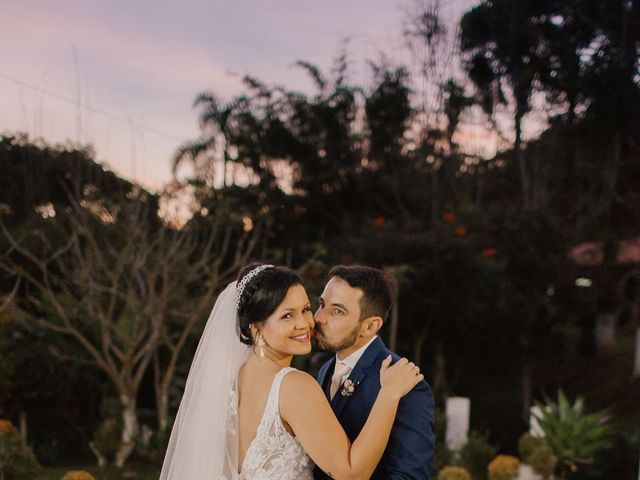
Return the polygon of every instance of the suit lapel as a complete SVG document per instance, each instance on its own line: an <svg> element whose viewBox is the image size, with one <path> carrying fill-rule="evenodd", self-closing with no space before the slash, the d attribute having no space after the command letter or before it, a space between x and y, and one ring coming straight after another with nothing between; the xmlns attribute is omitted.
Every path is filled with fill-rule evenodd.
<svg viewBox="0 0 640 480"><path fill-rule="evenodd" d="M342 388L339 388L332 400L331 405L338 419L343 410L348 403L352 396L357 394L359 385L362 383L376 358L385 348L384 344L378 336L367 348L351 372L348 378L354 385L354 392L350 395L341 395Z"/></svg>
<svg viewBox="0 0 640 480"><path fill-rule="evenodd" d="M321 371L318 378L318 381L326 396L329 401L332 401L329 397L329 393L331 381L329 380L332 378L335 367L335 355Z"/></svg>

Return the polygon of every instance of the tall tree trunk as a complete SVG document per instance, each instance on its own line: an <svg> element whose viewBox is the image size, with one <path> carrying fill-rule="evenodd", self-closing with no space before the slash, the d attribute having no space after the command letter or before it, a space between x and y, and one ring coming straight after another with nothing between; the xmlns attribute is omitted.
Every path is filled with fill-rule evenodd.
<svg viewBox="0 0 640 480"><path fill-rule="evenodd" d="M120 445L115 457L115 464L117 468L122 468L133 451L135 447L135 443L139 428L136 406L136 400L135 395L129 394L121 394L120 398L123 408L122 414L123 426Z"/></svg>
<svg viewBox="0 0 640 480"><path fill-rule="evenodd" d="M474 175L474 190L472 195L473 197L473 204L478 210L480 207L482 202L483 186L483 175L477 169Z"/></svg>
<svg viewBox="0 0 640 480"><path fill-rule="evenodd" d="M158 406L157 404L158 414L158 434L157 434L159 438L165 438L168 432L169 424L169 411L168 392L164 391L158 400Z"/></svg>
<svg viewBox="0 0 640 480"><path fill-rule="evenodd" d="M637 298L638 293L636 289L635 296L633 302L630 306L630 310L632 323L636 327L635 334L635 347L633 364L632 377L632 381L640 377L640 299Z"/></svg>
<svg viewBox="0 0 640 480"><path fill-rule="evenodd" d="M523 418L529 418L532 399L532 386L531 369L531 365L527 362L522 368L521 374L522 376L522 406Z"/></svg>
<svg viewBox="0 0 640 480"><path fill-rule="evenodd" d="M527 167L524 154L522 150L522 123L523 113L520 106L516 105L515 122L515 140L514 147L520 175L523 204L525 210L531 209L531 179Z"/></svg>
<svg viewBox="0 0 640 480"><path fill-rule="evenodd" d="M419 365L422 363L423 350L424 344L427 338L431 323L430 321L427 321L424 326L420 332L416 337L414 343L413 357L413 361Z"/></svg>
<svg viewBox="0 0 640 480"><path fill-rule="evenodd" d="M20 410L19 419L19 425L20 433L25 443L27 443L28 439L27 438L28 434L27 425L27 416L26 411L22 410Z"/></svg>
<svg viewBox="0 0 640 480"><path fill-rule="evenodd" d="M443 398L446 397L447 387L445 359L441 340L439 341L436 346L433 386L434 395L439 398Z"/></svg>
<svg viewBox="0 0 640 480"><path fill-rule="evenodd" d="M392 351L396 351L397 347L397 334L399 321L398 306L398 302L399 294L398 290L399 286L397 284L393 290L392 306L391 317L390 345L389 346Z"/></svg>
<svg viewBox="0 0 640 480"><path fill-rule="evenodd" d="M635 348L634 365L632 375L632 379L640 378L640 326L636 330Z"/></svg>
<svg viewBox="0 0 640 480"><path fill-rule="evenodd" d="M224 140L224 144L222 161L223 165L222 180L222 184L223 188L227 188L227 182L228 164L230 160L228 150L228 146L227 135L224 128L221 128L221 132Z"/></svg>
<svg viewBox="0 0 640 480"><path fill-rule="evenodd" d="M615 194L616 187L618 180L618 176L621 162L622 150L622 133L618 130L614 135L612 149L613 147L612 158L612 164L607 176L608 182L607 189L612 201Z"/></svg>
<svg viewBox="0 0 640 480"><path fill-rule="evenodd" d="M610 146L610 158L604 166L602 173L602 185L603 191L596 206L595 215L609 218L614 200L616 195L616 188L621 160L622 148L622 136L619 131L612 134Z"/></svg>
<svg viewBox="0 0 640 480"><path fill-rule="evenodd" d="M168 432L169 422L169 403L168 399L169 395L168 390L168 384L163 377L160 368L160 364L157 351L153 360L154 371L154 386L155 394L158 425L157 437L163 440Z"/></svg>
<svg viewBox="0 0 640 480"><path fill-rule="evenodd" d="M435 167L435 160L434 165L431 172L431 210L432 224L435 225L437 224L439 217L439 181L438 177L440 169Z"/></svg>
<svg viewBox="0 0 640 480"><path fill-rule="evenodd" d="M227 186L227 175L228 161L226 153L226 149L225 151L225 155L223 161L223 188L226 188Z"/></svg>

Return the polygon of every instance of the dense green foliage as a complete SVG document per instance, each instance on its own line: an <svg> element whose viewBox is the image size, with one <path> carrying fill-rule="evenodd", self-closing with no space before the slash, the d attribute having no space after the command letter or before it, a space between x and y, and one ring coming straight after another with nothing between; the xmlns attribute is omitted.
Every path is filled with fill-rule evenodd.
<svg viewBox="0 0 640 480"><path fill-rule="evenodd" d="M539 413L536 417L541 429L544 433L544 442L557 459L560 478L566 478L569 473L584 472L584 467L592 464L596 452L610 445L613 432L609 423L608 415L604 412L586 413L584 399L579 397L572 405L561 390L556 401L547 400L544 404L538 402ZM534 450L530 456L536 455Z"/></svg>
<svg viewBox="0 0 640 480"><path fill-rule="evenodd" d="M21 435L11 427L7 428L6 421L0 420L3 424L0 430L0 478L3 480L20 480L32 477L40 468L35 456Z"/></svg>
<svg viewBox="0 0 640 480"><path fill-rule="evenodd" d="M469 435L466 443L460 451L460 464L469 471L473 480L487 480L488 466L497 453L497 449L488 442L487 436L473 430Z"/></svg>
<svg viewBox="0 0 640 480"><path fill-rule="evenodd" d="M494 453L491 443L513 452L533 400L561 383L599 408L620 397L612 412L622 418L637 416L637 384L627 385L632 362L628 343L621 342L622 368L616 356L597 358L598 367L615 369L615 375L592 368L595 318L614 311L623 336L637 325L637 295L624 283L638 266L616 260L617 245L636 236L640 222L640 9L637 2L485 0L467 12L460 23L460 54L465 74L444 80L431 113L415 99L421 79L412 78L408 66L374 63L366 86L351 83L347 56L339 56L329 76L308 61L296 63L312 77L316 90L311 95L246 76L244 93L226 101L207 91L195 99L203 129L201 138L185 142L173 160L177 187L193 193L193 214L179 228L158 214L162 194L152 194L96 164L92 152L48 145L21 136L0 138L0 326L0 416L15 419L26 416L35 453L46 464L69 459L92 460L90 441L111 460L121 448L122 413L104 414L105 400L130 395L120 407L130 407L156 435L143 441L143 429L135 430L135 459L158 463L198 337L213 299L243 261L253 258L286 264L300 271L312 298L319 294L329 267L338 263L364 263L393 272L398 284L397 313L384 325L383 336L398 351L422 365L440 406L448 394L472 397L472 426L492 437L473 436L462 457L475 479ZM608 477L606 454L625 469L638 439L625 433L615 437L619 450L587 448L568 454L564 446L568 413L584 418L559 400L556 416L543 419L561 469L577 459L593 459L588 475ZM465 115L480 114L489 134L498 131L511 143L488 158L467 152L463 132ZM48 272L17 248L16 243L39 258L61 252L55 259L66 262L70 251L96 266L87 277L78 278L81 269L50 268L53 284L40 288ZM585 266L572 260L572 249L587 242L602 243L602 259ZM119 258L124 258L122 289L94 291L87 286L105 279ZM535 111L545 116L539 137L527 138L522 129ZM438 468L450 463L454 456L443 446L437 450ZM134 376L123 358L140 358ZM314 359L298 359L298 366L314 370ZM609 388L590 388L592 379L609 382ZM576 277L588 277L592 286L576 286ZM139 338L146 327L148 346L141 350ZM106 251L107 262L96 262L100 250ZM64 250L73 236L75 250Z"/></svg>

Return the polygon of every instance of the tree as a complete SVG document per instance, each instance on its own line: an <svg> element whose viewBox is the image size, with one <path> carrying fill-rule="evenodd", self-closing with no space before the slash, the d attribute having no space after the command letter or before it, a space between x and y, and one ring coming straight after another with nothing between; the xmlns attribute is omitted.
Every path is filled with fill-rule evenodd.
<svg viewBox="0 0 640 480"><path fill-rule="evenodd" d="M148 367L162 344L169 348L166 369L158 380L158 405L162 429L167 425L167 389L175 374L175 365L188 337L223 281L230 279L230 273L246 262L256 243L251 234L233 235L234 227L221 222L200 237L189 231L176 231L162 226L158 227L148 213L144 194L121 210L115 218L97 205L75 206L73 212L61 218L50 219L46 236L44 228L29 230L17 238L1 221L0 227L10 248L0 256L0 270L16 279L18 287L10 297L15 314L41 328L72 338L90 360L107 376L122 405L122 434L115 460L116 466L122 467L133 450L139 429L137 411L138 392ZM202 294L196 308L189 307L184 294Z"/></svg>
<svg viewBox="0 0 640 480"><path fill-rule="evenodd" d="M153 276L163 271L153 271L154 250L141 221L140 211L114 224L122 230L102 226L90 212L77 209L76 214L67 218L67 224L58 225L60 237L65 242L57 246L43 236L43 230L35 230L17 240L2 223L2 231L11 248L0 259L0 269L22 282L22 295L14 295L15 307L21 315L45 329L74 338L99 368L106 373L119 396L123 409L123 428L121 442L115 464L122 466L133 449L138 427L136 404L139 387L157 346L163 307L167 292L154 286L158 280ZM150 266L154 274L149 275Z"/></svg>
<svg viewBox="0 0 640 480"><path fill-rule="evenodd" d="M78 150L69 148L63 145L52 145L39 141L35 141L23 134L0 136L0 206L11 214L5 219L15 225L28 221L34 217L41 217L51 206L59 213L74 202L99 202L104 208L115 211L127 195L134 195L139 188L134 184L118 176L94 160L91 149ZM157 197L148 196L148 202L157 202Z"/></svg>
<svg viewBox="0 0 640 480"><path fill-rule="evenodd" d="M194 333L201 329L215 301L215 297L231 281L235 278L236 273L256 255L263 235L261 224L256 225L249 232L235 226L221 215L209 219L211 223L198 226L193 222L182 231L173 233L174 239L169 246L167 253L171 258L172 266L166 269L164 279L172 290L170 303L160 330L161 347L154 352L153 362L154 376L154 387L158 420L158 438L165 439L168 433L169 421L169 402L170 390L180 370L181 357L189 345ZM176 277L169 282L169 276Z"/></svg>
<svg viewBox="0 0 640 480"><path fill-rule="evenodd" d="M493 114L498 106L508 104L510 96L513 102L514 138L513 147L519 171L523 204L525 209L537 208L534 202L531 167L527 164L522 149L522 124L524 116L531 110L530 99L543 65L539 57L539 28L533 20L543 2L535 2L528 0L486 0L463 15L460 23L461 29L461 49L464 59L464 65L472 81L477 87L481 104L487 113Z"/></svg>
<svg viewBox="0 0 640 480"><path fill-rule="evenodd" d="M199 94L194 103L195 107L203 108L200 118L200 124L204 135L198 139L186 142L177 149L173 159L172 168L175 176L178 169L184 162L189 161L194 169L194 178L199 179L201 188L212 188L217 173L217 164L222 163L221 177L223 186L227 186L228 176L227 167L230 159L229 146L229 131L231 127L229 123L235 107L234 103L224 103L214 94L210 92L204 92Z"/></svg>

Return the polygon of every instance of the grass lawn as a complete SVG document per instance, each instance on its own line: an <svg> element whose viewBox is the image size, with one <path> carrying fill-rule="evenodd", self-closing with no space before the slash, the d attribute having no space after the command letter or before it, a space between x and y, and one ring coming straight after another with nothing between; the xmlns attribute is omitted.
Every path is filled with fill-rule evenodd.
<svg viewBox="0 0 640 480"><path fill-rule="evenodd" d="M32 480L60 480L65 473L72 470L83 470L92 474L96 480L157 480L160 473L156 466L152 466L139 464L131 464L121 472L113 468L107 469L100 469L94 465L86 466L81 466L75 465L64 467L44 467Z"/></svg>

